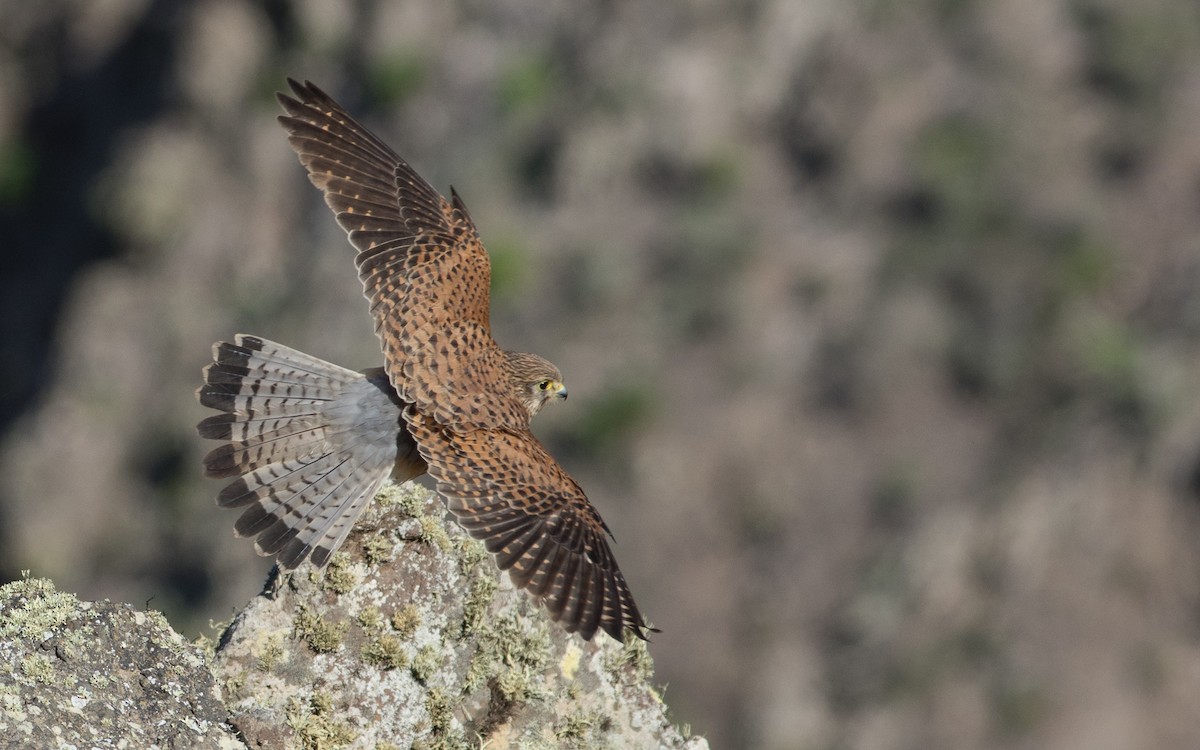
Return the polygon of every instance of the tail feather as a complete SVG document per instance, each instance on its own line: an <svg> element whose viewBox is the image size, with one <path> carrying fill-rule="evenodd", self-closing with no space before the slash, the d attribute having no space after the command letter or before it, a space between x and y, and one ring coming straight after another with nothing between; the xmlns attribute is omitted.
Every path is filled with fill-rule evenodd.
<svg viewBox="0 0 1200 750"><path fill-rule="evenodd" d="M328 458L328 454L301 459L293 459L258 467L246 473L225 487L218 493L217 502L220 507L233 508L245 506L265 499L272 495L282 497L296 494L309 482L313 473L305 471L314 466L320 471L319 462ZM246 536L251 535L239 529L239 535Z"/></svg>
<svg viewBox="0 0 1200 750"><path fill-rule="evenodd" d="M230 442L210 451L204 460L205 474L213 479L239 475L256 467L305 457L321 451L325 443L326 430L321 426L297 430L289 424L289 429L279 431L244 442Z"/></svg>
<svg viewBox="0 0 1200 750"><path fill-rule="evenodd" d="M213 348L214 363L227 369L240 367L257 372L267 382L322 385L330 379L341 379L360 375L355 372L288 347L257 337L239 333L235 338L236 343L218 342ZM260 363L271 363L271 367L262 367Z"/></svg>
<svg viewBox="0 0 1200 750"><path fill-rule="evenodd" d="M243 443L272 439L289 431L295 431L318 427L325 422L317 411L288 417L271 417L241 418L234 414L221 414L206 418L199 423L197 429L201 437L217 440L226 440Z"/></svg>
<svg viewBox="0 0 1200 750"><path fill-rule="evenodd" d="M348 457L334 454L326 454L309 465L305 471L291 475L277 484L266 487L258 500L266 512L276 519L276 523L289 527L307 528L313 518L321 512L323 505L329 504L331 510L339 505L338 498L346 483L353 480L353 466ZM272 536L264 534L256 541L262 554L272 554L277 548L271 549Z"/></svg>
<svg viewBox="0 0 1200 750"><path fill-rule="evenodd" d="M279 539L275 546L281 566L288 568L292 560L300 561L311 552L313 562L319 567L324 565L330 556L342 543L351 530L355 521L386 479L387 474L371 477L368 467L394 460L394 449L386 456L382 445L366 446L354 456L354 461L341 466L325 475L332 478L334 473L351 478L364 478L356 483L342 481L330 490L320 502L309 503L302 523L296 525L298 532ZM308 490L320 493L321 482L314 482ZM297 503L291 506L298 511Z"/></svg>
<svg viewBox="0 0 1200 750"><path fill-rule="evenodd" d="M363 482L356 490L344 493L344 499L340 505L314 517L310 515L304 531L288 541L279 554L280 565L286 568L293 567L311 553L312 562L319 567L324 566L334 551L339 548L353 527L354 523L385 481L386 475L377 477L375 482Z"/></svg>
<svg viewBox="0 0 1200 750"><path fill-rule="evenodd" d="M276 553L294 538L303 539L319 535L320 531L313 522L327 514L341 514L348 503L339 499L359 493L362 482L356 482L355 470L359 468L348 458L329 454L318 462L323 473L313 481L303 486L289 498L269 498L276 504L267 506L267 510L276 518L276 522L258 537L255 544L260 554L269 555Z"/></svg>
<svg viewBox="0 0 1200 750"><path fill-rule="evenodd" d="M213 363L204 368L204 385L196 392L201 404L225 412L202 420L196 429L201 436L222 442L204 458L205 472L209 477L235 477L216 497L220 507L245 508L234 525L237 535L256 538L255 548L264 556L277 555L280 566L290 570L309 558L320 567L343 541L364 508L390 474L397 460L397 431L401 413L386 383L255 336L238 335L233 343L217 343L213 349Z"/></svg>
<svg viewBox="0 0 1200 750"><path fill-rule="evenodd" d="M305 397L230 393L224 390L227 386L206 386L201 387L197 393L200 403L204 406L235 415L249 417L262 417L268 415L275 417L287 417L308 414L325 406L331 399L314 396Z"/></svg>

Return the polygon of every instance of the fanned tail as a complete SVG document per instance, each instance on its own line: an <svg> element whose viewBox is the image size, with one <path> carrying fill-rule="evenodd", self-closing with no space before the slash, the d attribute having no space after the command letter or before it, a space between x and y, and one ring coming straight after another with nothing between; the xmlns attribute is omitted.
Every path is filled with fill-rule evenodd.
<svg viewBox="0 0 1200 750"><path fill-rule="evenodd" d="M238 334L233 343L219 342L213 346L213 363L204 368L204 384L196 393L201 404L224 412L199 422L199 436L223 442L204 458L206 476L217 478L236 477L216 497L220 507L245 508L235 525L237 535L256 538L256 549L262 556L276 555L280 567L292 570L309 557L316 566L325 565L396 464L400 408L386 379L372 378L258 337Z"/></svg>

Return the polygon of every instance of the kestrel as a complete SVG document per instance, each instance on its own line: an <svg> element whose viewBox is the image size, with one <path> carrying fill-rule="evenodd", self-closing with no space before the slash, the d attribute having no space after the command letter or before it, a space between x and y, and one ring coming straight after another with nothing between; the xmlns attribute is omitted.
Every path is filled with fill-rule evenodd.
<svg viewBox="0 0 1200 750"><path fill-rule="evenodd" d="M199 423L199 435L223 442L204 458L208 477L237 477L216 497L220 507L245 507L234 528L239 536L256 537L255 549L289 571L307 559L323 567L385 480L406 481L428 472L455 519L472 537L482 540L500 568L544 606L551 618L589 641L599 629L622 642L627 630L643 640L648 630L605 539L609 529L582 490L530 432L530 421L546 403L568 395L558 369L540 356L504 350L492 339L489 320L490 262L466 207L453 189L448 202L391 149L315 85L287 79L293 93L276 95L287 114L279 117L291 145L357 251L355 260L383 350L384 367L355 372L255 336L237 335L233 343L217 343L197 396L202 404L222 412Z"/></svg>

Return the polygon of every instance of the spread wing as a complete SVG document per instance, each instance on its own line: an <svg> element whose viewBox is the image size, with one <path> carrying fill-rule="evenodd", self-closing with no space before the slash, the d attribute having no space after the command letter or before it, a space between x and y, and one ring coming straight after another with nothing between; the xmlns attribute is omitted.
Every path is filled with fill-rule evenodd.
<svg viewBox="0 0 1200 750"><path fill-rule="evenodd" d="M398 393L410 404L404 418L450 510L470 535L482 540L517 584L540 599L554 620L589 640L600 628L620 641L628 628L643 639L647 629L607 543L604 523L581 490L529 432L529 414L511 384L506 356L491 337L489 319L490 263L472 222L457 194L448 202L387 146L314 85L288 80L295 97L278 95L287 115L280 117L292 145L357 250L356 262L385 356L385 370Z"/></svg>
<svg viewBox="0 0 1200 750"><path fill-rule="evenodd" d="M529 413L513 394L503 352L491 337L489 318L490 263L463 202L454 193L448 202L399 156L314 84L288 81L296 98L281 93L277 97L288 114L278 117L311 180L321 191L357 251L355 260L385 357L385 368L397 393L442 424L458 429L527 429Z"/></svg>
<svg viewBox="0 0 1200 750"><path fill-rule="evenodd" d="M627 628L643 639L648 630L606 540L608 529L579 486L556 462L530 432L486 431L454 432L410 407L404 417L451 512L472 537L482 540L502 570L508 570L513 581L540 600L552 618L570 632L578 632L588 640L600 629L622 642Z"/></svg>

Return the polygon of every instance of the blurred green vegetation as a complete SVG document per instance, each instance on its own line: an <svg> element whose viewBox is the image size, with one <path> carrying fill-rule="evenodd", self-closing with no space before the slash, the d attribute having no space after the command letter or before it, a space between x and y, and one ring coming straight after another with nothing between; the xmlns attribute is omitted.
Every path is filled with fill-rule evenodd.
<svg viewBox="0 0 1200 750"><path fill-rule="evenodd" d="M890 532L899 532L905 529L914 518L917 510L913 505L918 495L917 480L917 470L908 464L894 463L884 469L880 477L876 478L876 486L872 493L870 510L872 519L879 527Z"/></svg>
<svg viewBox="0 0 1200 750"><path fill-rule="evenodd" d="M672 337L688 342L710 339L728 331L737 299L728 281L750 262L754 255L757 238L754 227L744 218L726 208L715 206L709 211L692 206L686 206L674 213L674 221L664 225L664 231L657 242L649 250L651 278L662 287L656 299L660 319Z"/></svg>
<svg viewBox="0 0 1200 750"><path fill-rule="evenodd" d="M534 53L513 60L500 75L497 86L497 99L502 114L508 117L526 116L543 110L554 95L562 90L556 65L553 58L548 55Z"/></svg>
<svg viewBox="0 0 1200 750"><path fill-rule="evenodd" d="M669 200L680 205L686 217L701 218L715 212L729 212L728 201L737 195L736 190L740 186L742 169L736 148L717 148L700 158L690 160L658 150L650 151L640 162L639 177L647 192L658 198Z"/></svg>
<svg viewBox="0 0 1200 750"><path fill-rule="evenodd" d="M991 691L993 730L1003 739L1014 740L1026 737L1032 733L1046 717L1053 708L1043 688L1028 681L1011 678L1003 678L996 680Z"/></svg>
<svg viewBox="0 0 1200 750"><path fill-rule="evenodd" d="M896 195L889 215L898 230L881 279L884 290L897 285L932 285L946 308L951 325L945 351L948 378L964 396L1007 404L1011 429L1033 435L1053 425L1057 416L1070 416L1075 406L1098 405L1120 428L1139 433L1152 428L1154 406L1138 375L1143 342L1136 329L1105 311L1107 294L1116 281L1116 250L1082 217L1046 217L1043 207L1028 200L1009 182L1013 147L996 127L963 114L934 118L914 139L910 155L911 183Z"/></svg>
<svg viewBox="0 0 1200 750"><path fill-rule="evenodd" d="M974 622L955 629L951 628L928 643L913 645L890 644L888 664L881 685L881 695L890 701L897 702L927 697L949 680L989 669L1002 660L1002 646L996 633L981 622Z"/></svg>
<svg viewBox="0 0 1200 750"><path fill-rule="evenodd" d="M1116 262L1119 254L1112 245L1096 234L1095 230L1079 221L1051 231L1045 241L1051 256L1048 276L1056 291L1063 299L1094 299L1105 292L1116 279Z"/></svg>
<svg viewBox="0 0 1200 750"><path fill-rule="evenodd" d="M512 237L488 237L487 244L491 267L491 297L494 304L497 300L508 301L519 299L528 275L528 247Z"/></svg>
<svg viewBox="0 0 1200 750"><path fill-rule="evenodd" d="M25 201L31 190L36 171L36 158L34 152L20 136L0 141L0 207L17 204Z"/></svg>
<svg viewBox="0 0 1200 750"><path fill-rule="evenodd" d="M656 395L661 389L652 380L638 383L611 387L584 404L574 432L578 441L586 450L609 455L627 444L629 438L651 418Z"/></svg>
<svg viewBox="0 0 1200 750"><path fill-rule="evenodd" d="M1200 10L1192 3L1118 3L1080 0L1071 5L1076 26L1083 32L1086 65L1085 76L1090 85L1116 102L1131 107L1159 107L1166 89L1175 77L1186 72L1181 67L1200 42Z"/></svg>
<svg viewBox="0 0 1200 750"><path fill-rule="evenodd" d="M399 49L386 56L373 60L366 71L366 86L373 100L383 107L398 108L414 95L422 90L426 84L429 74L430 61L418 53L403 49Z"/></svg>

